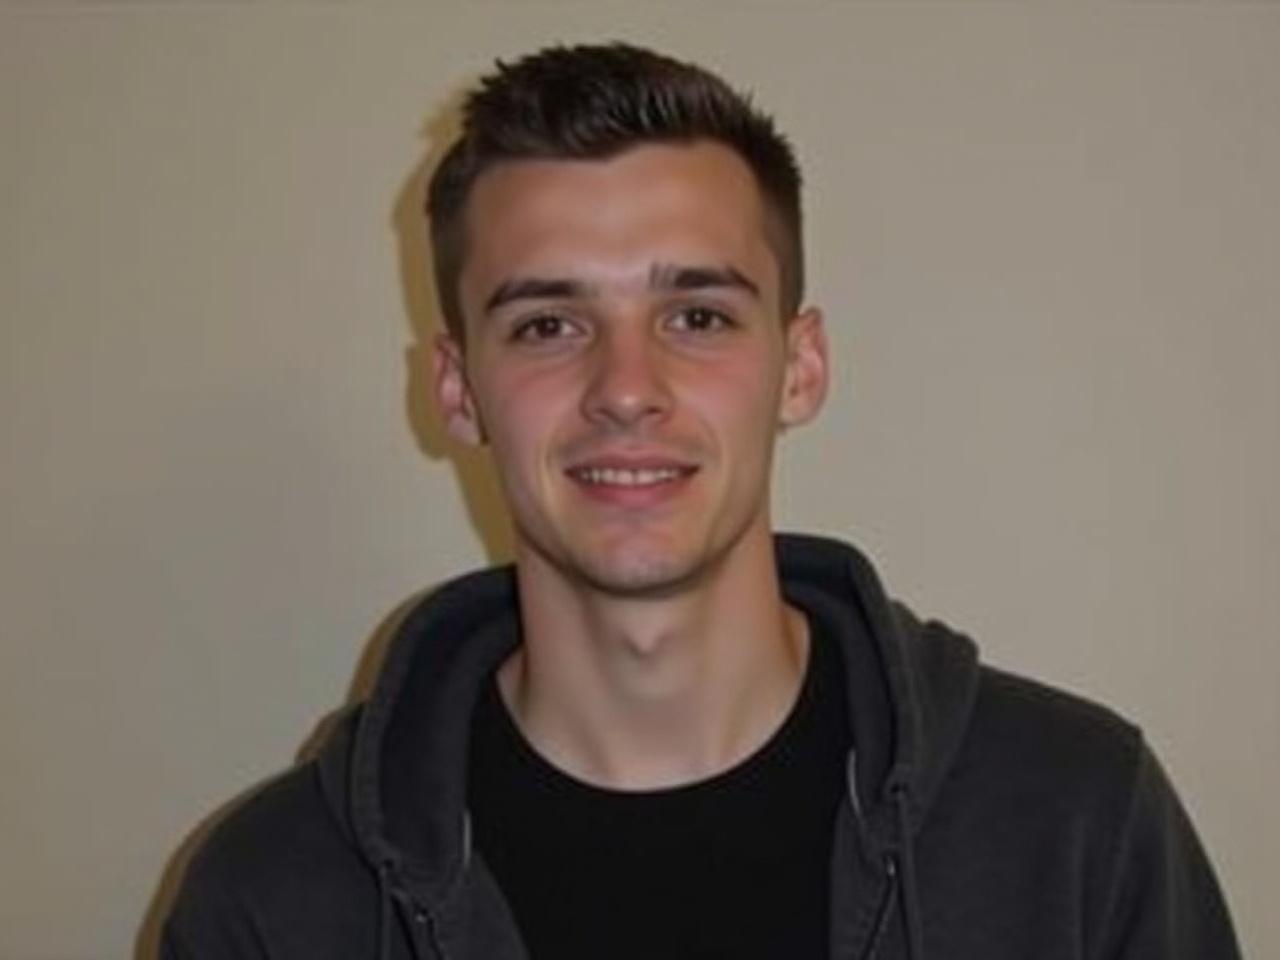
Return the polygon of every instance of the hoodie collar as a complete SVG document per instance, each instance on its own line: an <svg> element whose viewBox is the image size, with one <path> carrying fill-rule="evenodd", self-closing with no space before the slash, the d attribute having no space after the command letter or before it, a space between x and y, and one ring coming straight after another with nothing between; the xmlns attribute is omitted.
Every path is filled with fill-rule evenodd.
<svg viewBox="0 0 1280 960"><path fill-rule="evenodd" d="M906 793L909 830L917 832L965 736L977 686L978 664L975 644L936 621L921 622L903 605L888 597L871 562L856 547L828 538L795 534L776 537L780 574L786 595L822 621L842 643L854 746L851 761L851 801L862 818L865 836L875 845L890 845L899 834L895 795Z"/></svg>
<svg viewBox="0 0 1280 960"><path fill-rule="evenodd" d="M348 758L346 813L358 844L375 867L393 870L413 891L414 898L428 907L446 898L470 856L466 804L466 772L472 710L484 682L520 641L516 580L512 566L465 575L428 594L402 621L390 646L377 684L363 711L351 750L330 744ZM916 832L952 761L966 730L979 670L973 644L936 623L922 623L886 596L869 561L852 546L818 536L778 535L775 540L783 591L841 643L855 746L850 758L851 802L859 812L869 855L902 842L899 814L905 801L905 829Z"/></svg>
<svg viewBox="0 0 1280 960"><path fill-rule="evenodd" d="M434 590L410 612L396 631L374 690L363 712L351 754L350 809L352 829L362 850L378 868L389 868L413 889L415 898L428 905L443 899L469 856L465 803L467 758L472 711L483 682L520 641L514 570L509 566L470 574Z"/></svg>

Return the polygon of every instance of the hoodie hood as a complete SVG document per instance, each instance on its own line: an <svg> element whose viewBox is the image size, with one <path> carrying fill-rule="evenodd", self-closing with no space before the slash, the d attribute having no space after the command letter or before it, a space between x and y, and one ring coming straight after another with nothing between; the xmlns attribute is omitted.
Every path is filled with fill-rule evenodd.
<svg viewBox="0 0 1280 960"><path fill-rule="evenodd" d="M428 916L445 902L462 881L471 852L465 793L471 715L482 685L520 641L516 577L510 566L467 575L430 593L403 619L389 648L376 688L362 711L332 737L319 759L327 799L385 885L390 882ZM849 798L860 861L867 870L893 877L900 864L904 914L911 939L913 889L911 843L964 737L977 688L978 666L974 644L937 623L918 621L905 607L888 600L869 561L852 546L815 536L778 535L776 545L780 578L787 601L803 609L839 646L844 660L853 744L848 763Z"/></svg>
<svg viewBox="0 0 1280 960"><path fill-rule="evenodd" d="M481 686L520 641L515 570L509 566L473 573L445 584L414 607L397 629L373 693L364 708L351 750L348 777L350 826L361 849L374 866L390 868L412 888L415 900L428 907L446 897L470 856L466 803L466 776L471 717Z"/></svg>
<svg viewBox="0 0 1280 960"><path fill-rule="evenodd" d="M936 621L920 622L907 607L888 598L870 561L854 547L830 539L804 535L780 535L776 538L780 575L786 597L822 621L841 642L854 747L851 759L850 796L868 839L878 844L898 832L889 825L892 796L905 791L909 798L911 833L916 833L965 736L977 689L979 666L974 642Z"/></svg>

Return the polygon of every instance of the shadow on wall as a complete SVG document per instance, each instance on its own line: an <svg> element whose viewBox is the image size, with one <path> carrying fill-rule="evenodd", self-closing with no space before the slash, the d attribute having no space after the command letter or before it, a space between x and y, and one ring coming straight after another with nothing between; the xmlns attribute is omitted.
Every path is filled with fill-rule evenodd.
<svg viewBox="0 0 1280 960"><path fill-rule="evenodd" d="M464 447L450 440L433 408L433 355L435 340L444 333L431 265L432 257L424 210L427 181L458 132L463 91L470 83L459 87L431 117L421 131L428 149L406 178L391 208L390 225L397 238L399 280L410 340L405 352L405 415L418 447L431 462L450 460L469 519L491 563L507 563L513 555L513 538L501 488L486 451ZM134 960L156 960L160 955L161 933L191 858L218 824L245 800L271 782L274 777L247 788L205 816L185 837L168 859L135 938ZM376 682L387 649L401 621L427 591L405 600L375 628L364 644L342 705L321 719L299 747L293 759L295 766L312 760L346 710L367 698Z"/></svg>
<svg viewBox="0 0 1280 960"><path fill-rule="evenodd" d="M444 332L431 266L432 256L423 208L427 181L458 133L462 95L461 88L422 130L430 147L399 192L392 214L392 225L398 240L400 282L406 314L414 338L406 351L406 414L420 449L432 460L451 459L471 524L483 544L490 563L508 562L513 554L513 538L501 488L486 450L464 447L449 440L433 405L433 352L436 339Z"/></svg>

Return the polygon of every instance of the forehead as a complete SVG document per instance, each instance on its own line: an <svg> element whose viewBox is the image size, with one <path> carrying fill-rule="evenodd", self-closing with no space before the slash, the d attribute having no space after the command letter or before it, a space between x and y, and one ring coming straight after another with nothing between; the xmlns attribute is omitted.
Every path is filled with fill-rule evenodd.
<svg viewBox="0 0 1280 960"><path fill-rule="evenodd" d="M752 277L763 293L777 290L777 268L766 239L764 203L754 176L745 161L729 148L709 141L684 145L647 144L603 160L538 159L513 161L498 165L477 178L466 211L467 254L461 277L462 303L474 305L492 285L517 274L550 273L607 282L612 277L645 275L654 262L730 265Z"/></svg>

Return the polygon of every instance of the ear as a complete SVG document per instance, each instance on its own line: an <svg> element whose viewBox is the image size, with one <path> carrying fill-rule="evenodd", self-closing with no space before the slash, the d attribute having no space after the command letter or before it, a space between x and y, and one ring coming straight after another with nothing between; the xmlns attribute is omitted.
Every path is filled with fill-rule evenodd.
<svg viewBox="0 0 1280 960"><path fill-rule="evenodd" d="M785 331L786 356L783 387L779 411L779 425L784 428L805 424L820 411L826 396L829 380L828 349L822 313L818 308L810 307L793 317L787 324Z"/></svg>
<svg viewBox="0 0 1280 960"><path fill-rule="evenodd" d="M458 341L448 334L440 334L435 338L433 356L435 396L448 434L457 441L470 446L482 446L486 438L466 374L464 350Z"/></svg>

